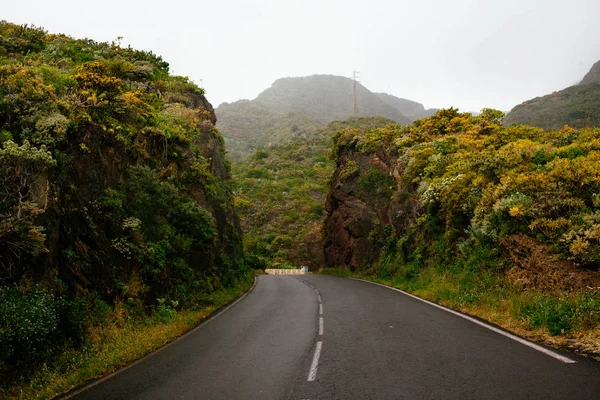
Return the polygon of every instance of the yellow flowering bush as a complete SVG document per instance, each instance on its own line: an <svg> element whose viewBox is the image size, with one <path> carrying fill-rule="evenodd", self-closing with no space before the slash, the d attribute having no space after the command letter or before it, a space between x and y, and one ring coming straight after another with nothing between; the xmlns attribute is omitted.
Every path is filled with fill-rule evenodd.
<svg viewBox="0 0 600 400"><path fill-rule="evenodd" d="M524 126L504 127L502 123L503 114L499 111L487 109L477 116L448 109L439 111L436 115L416 122L410 127L391 126L364 131L349 129L335 136L333 154L349 148L396 155L399 171L397 195L407 201L399 207L412 208L412 193L418 193L420 201L419 214L411 224L417 224L416 220L438 221L446 233L458 240L478 241L481 237L495 238L516 233L530 235L550 244L562 257L597 266L600 261L600 245L595 217L600 207L600 129L576 129L566 126L557 131L545 131L539 128Z"/></svg>

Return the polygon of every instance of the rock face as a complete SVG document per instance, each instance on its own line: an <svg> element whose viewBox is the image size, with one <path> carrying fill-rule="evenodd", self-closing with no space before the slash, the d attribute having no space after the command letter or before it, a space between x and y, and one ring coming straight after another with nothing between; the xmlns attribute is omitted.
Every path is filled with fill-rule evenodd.
<svg viewBox="0 0 600 400"><path fill-rule="evenodd" d="M503 112L486 109L477 117L453 109L445 109L408 127L393 125L372 129L349 128L335 135L330 155L336 164L326 203L327 216L324 222L324 254L326 267L365 271L377 275L412 280L426 268L471 268L475 264L504 274L508 281L528 289L550 292L584 292L596 290L599 281L597 242L585 242L581 249L564 243L585 241L574 233L587 234L594 228L564 228L563 234L541 240L535 229L552 215L560 215L565 224L575 227L584 220L598 228L595 209L556 211L567 197L572 204L587 204L583 199L592 194L579 188L589 185L571 177L584 165L589 168L585 175L592 176L599 170L595 151L570 153L571 149L582 149L597 145L598 129L566 129L545 132L537 127L502 127ZM541 190L540 183L555 178L549 191ZM530 220L521 219L527 206L533 215ZM538 149L542 147L553 157L543 158ZM523 184L529 178L531 185Z"/></svg>
<svg viewBox="0 0 600 400"><path fill-rule="evenodd" d="M398 173L396 166L397 154L386 154L385 152L363 153L352 150L344 150L338 156L337 168L332 179L326 204L327 216L324 222L324 261L326 267L342 267L354 270L368 267L379 258L382 246L375 234L379 227L392 224L394 219L393 205L386 194L377 189L378 184L386 180L386 187L393 185L393 176Z"/></svg>

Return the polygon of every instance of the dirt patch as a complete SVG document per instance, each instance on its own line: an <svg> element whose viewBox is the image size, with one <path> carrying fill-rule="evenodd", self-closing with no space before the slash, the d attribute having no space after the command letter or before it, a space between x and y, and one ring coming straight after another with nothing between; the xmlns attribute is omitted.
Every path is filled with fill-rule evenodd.
<svg viewBox="0 0 600 400"><path fill-rule="evenodd" d="M586 293L600 291L600 272L580 268L574 262L558 259L549 246L541 244L534 239L523 235L510 235L500 240L501 245L506 249L514 265L507 273L506 277L508 281L521 287L525 290L540 290L546 292Z"/></svg>

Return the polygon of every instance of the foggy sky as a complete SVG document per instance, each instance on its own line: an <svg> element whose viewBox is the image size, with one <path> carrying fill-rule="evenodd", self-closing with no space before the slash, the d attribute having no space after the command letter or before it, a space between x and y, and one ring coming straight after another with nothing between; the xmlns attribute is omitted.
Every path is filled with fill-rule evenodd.
<svg viewBox="0 0 600 400"><path fill-rule="evenodd" d="M111 41L120 36L124 37L122 44L157 53L170 63L172 72L189 77L207 90L207 97L215 107L222 102L255 97L279 77L332 74L350 77L354 69L360 71L360 80L369 90L386 92L423 103L427 108L456 106L463 110L477 111L486 106L508 111L519 102L576 84L600 56L600 0L416 0L412 1L352 0L337 1L317 0L292 1L282 0L143 1L107 0L92 3L73 0L1 0L0 19L21 24L27 23L42 26L52 33L64 33L77 38L87 37L99 41Z"/></svg>

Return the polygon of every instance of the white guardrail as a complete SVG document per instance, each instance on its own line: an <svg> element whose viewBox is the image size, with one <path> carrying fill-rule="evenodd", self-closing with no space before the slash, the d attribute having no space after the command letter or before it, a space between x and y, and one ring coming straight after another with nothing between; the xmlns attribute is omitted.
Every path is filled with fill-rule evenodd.
<svg viewBox="0 0 600 400"><path fill-rule="evenodd" d="M306 268L294 269L265 269L265 273L271 275L300 275L307 274L308 272L308 268L304 267Z"/></svg>

